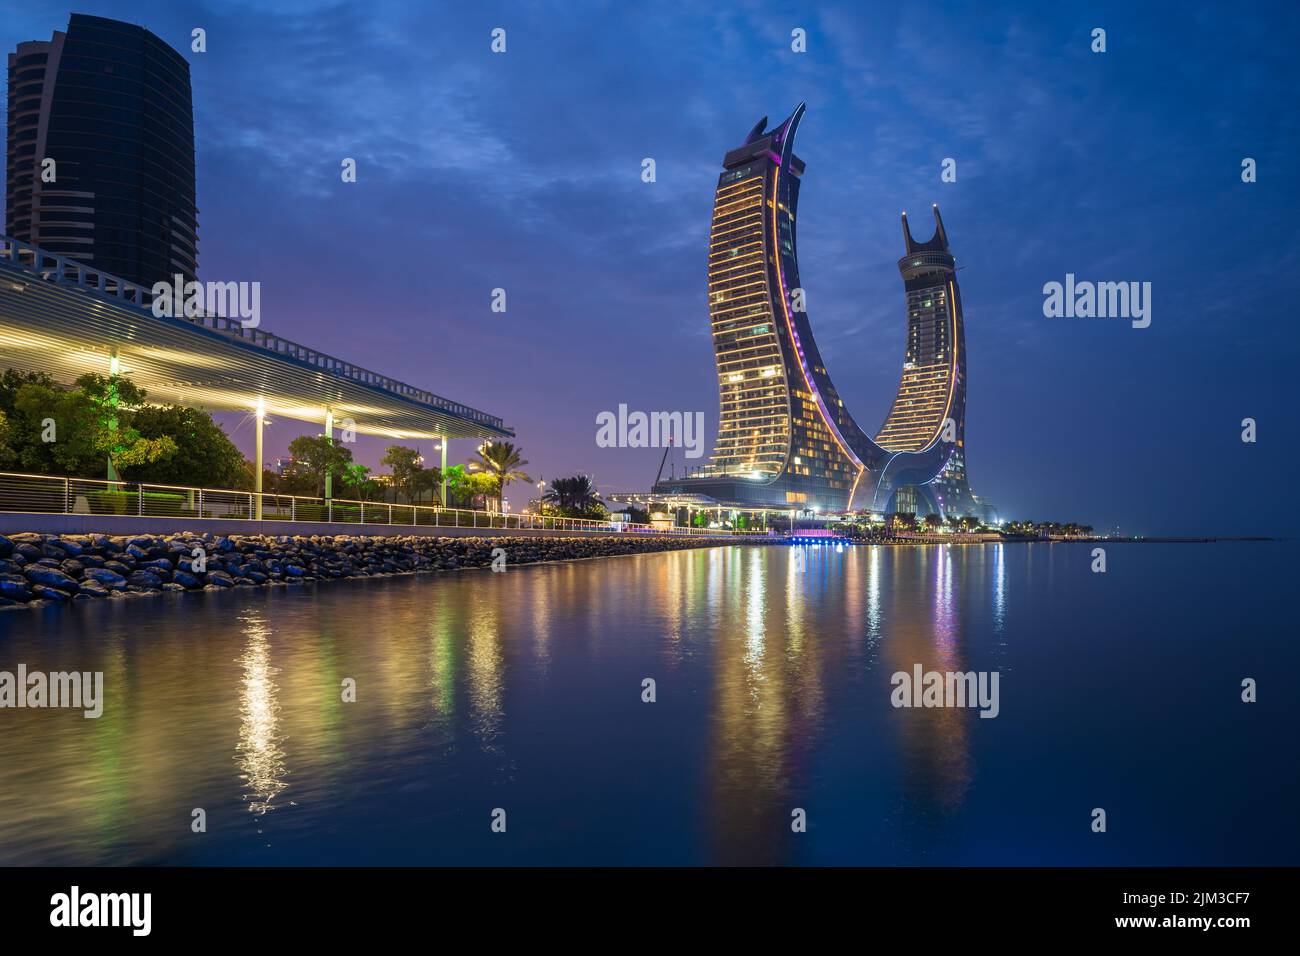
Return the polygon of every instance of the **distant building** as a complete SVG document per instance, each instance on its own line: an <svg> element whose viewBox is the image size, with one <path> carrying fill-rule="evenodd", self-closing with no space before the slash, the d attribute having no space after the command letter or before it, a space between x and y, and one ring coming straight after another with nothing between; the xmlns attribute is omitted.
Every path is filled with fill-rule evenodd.
<svg viewBox="0 0 1300 956"><path fill-rule="evenodd" d="M690 495L703 506L841 511L854 507L879 512L904 510L965 514L975 507L967 485L964 459L966 375L964 330L953 259L936 205L934 238L922 243L913 241L904 214L905 257L899 262L907 300L908 328L903 374L893 406L875 439L860 428L840 398L815 342L798 270L796 232L798 200L805 164L793 152L795 135L806 108L801 104L788 119L768 130L766 116L753 127L743 145L726 153L715 194L708 258L708 296L721 406L717 443L708 463L682 476L656 482L651 499L670 502ZM895 499L901 492L909 508L901 509Z"/></svg>
<svg viewBox="0 0 1300 956"><path fill-rule="evenodd" d="M189 64L176 50L142 27L98 17L72 13L67 31L54 33L52 39L23 42L8 56L8 112L6 182L6 235L149 288L180 273L187 282L196 278L198 249L193 108Z"/></svg>

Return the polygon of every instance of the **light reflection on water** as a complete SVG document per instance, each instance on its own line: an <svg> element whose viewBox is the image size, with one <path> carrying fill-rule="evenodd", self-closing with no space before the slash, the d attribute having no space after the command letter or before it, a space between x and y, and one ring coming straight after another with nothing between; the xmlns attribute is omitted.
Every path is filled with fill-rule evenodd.
<svg viewBox="0 0 1300 956"><path fill-rule="evenodd" d="M239 739L235 756L245 783L245 797L253 814L260 815L274 808L273 800L285 789L285 752L280 746L278 688L274 680L277 669L270 664L269 627L259 611L251 609L238 616L238 622L247 642L240 661L244 674L240 705L241 721Z"/></svg>
<svg viewBox="0 0 1300 956"><path fill-rule="evenodd" d="M1253 665L1295 666L1296 649L1269 624L1284 613L1269 582L1283 563L1265 549L1236 552L1234 600L1184 605L1185 579L1209 571L1210 550L1129 547L1121 564L1133 574L1090 575L1087 548L998 545L804 550L802 570L789 547L715 549L485 572L340 583L317 588L174 596L0 615L0 668L104 670L107 702L99 721L66 711L0 710L0 863L887 863L1268 862L1249 855L1220 859L1226 848L1254 846L1243 832L1209 833L1191 805L1181 827L1181 794L1218 795L1222 827L1257 826L1259 804L1295 802L1295 772L1274 774L1250 789L1252 812L1230 812L1239 791L1205 769L1181 776L1151 761L1130 728L1175 732L1181 720L1197 720L1206 767L1260 747L1261 764L1296 766L1294 740L1257 729L1242 739L1232 693L1217 718L1207 700L1248 649ZM1001 670L1002 714L994 721L955 709L892 709L890 676L920 663L925 671ZM1104 850L1073 833L1063 809L1103 789L1118 807L1132 789L1163 806L1161 822ZM1123 680L1116 663L1159 670L1178 692L1153 701L1148 685ZM494 806L510 810L509 838L493 839L486 823ZM791 833L791 810L807 809L809 833ZM206 809L208 833L190 831L194 807ZM641 702L642 678L656 678L657 702ZM1258 841L1286 859L1296 840ZM341 701L346 678L356 680L357 702Z"/></svg>

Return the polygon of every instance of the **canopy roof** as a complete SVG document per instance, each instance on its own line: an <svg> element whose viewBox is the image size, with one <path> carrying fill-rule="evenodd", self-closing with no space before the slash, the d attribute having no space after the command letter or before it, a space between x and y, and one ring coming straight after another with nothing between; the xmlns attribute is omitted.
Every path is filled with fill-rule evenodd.
<svg viewBox="0 0 1300 956"><path fill-rule="evenodd" d="M155 316L152 291L23 243L0 235L0 366L44 372L66 383L87 372L109 374L111 356L116 352L120 370L148 392L151 399L220 411L253 411L260 400L267 413L308 421L322 421L328 408L338 425L351 418L357 432L396 439L513 437L498 417L376 373L236 321L212 314L193 317Z"/></svg>

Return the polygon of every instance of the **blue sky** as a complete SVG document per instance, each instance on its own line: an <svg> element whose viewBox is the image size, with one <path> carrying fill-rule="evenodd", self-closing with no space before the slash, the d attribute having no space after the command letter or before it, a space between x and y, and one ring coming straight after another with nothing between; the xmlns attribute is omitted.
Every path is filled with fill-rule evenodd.
<svg viewBox="0 0 1300 956"><path fill-rule="evenodd" d="M595 447L596 414L618 408L704 411L712 435L718 412L704 283L711 197L722 158L763 114L778 120L806 101L798 151L807 164L799 221L800 265L814 331L838 389L868 431L884 419L897 383L904 333L899 212L905 208L926 238L930 204L938 201L960 267L969 354L968 465L973 487L1012 517L1072 519L1137 532L1251 533L1299 526L1288 490L1296 470L1298 343L1295 312L1299 271L1295 5L1122 4L438 3L53 3L0 1L3 48L64 28L71 9L141 23L187 54L193 69L197 132L202 278L261 281L265 328L503 416L516 430L536 479L589 471L605 491L648 487L661 452ZM1070 272L1082 279L1152 282L1152 326L1141 331L1120 320L1044 318L1042 286ZM267 436L270 454L313 427L278 421ZM208 53L188 53L192 27L207 29ZM342 184L339 161L356 157L360 181ZM492 28L506 28L508 53L489 52ZM373 465L383 444L362 440L356 455ZM1259 442L1242 444L1240 421L1258 420ZM1258 183L1241 182L1242 157L1258 161ZM507 289L508 312L488 310L494 287ZM1107 53L1090 52L1092 28L1107 30ZM807 30L808 52L790 52L790 31ZM642 158L656 159L657 183L640 181ZM939 181L943 158L957 160L957 182Z"/></svg>

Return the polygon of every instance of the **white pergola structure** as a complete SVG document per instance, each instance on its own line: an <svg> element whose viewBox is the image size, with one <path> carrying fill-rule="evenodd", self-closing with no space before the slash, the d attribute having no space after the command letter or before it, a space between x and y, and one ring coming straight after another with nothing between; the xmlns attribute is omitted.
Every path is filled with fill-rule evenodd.
<svg viewBox="0 0 1300 956"><path fill-rule="evenodd" d="M445 473L448 438L498 439L515 435L500 418L266 332L218 315L179 316L155 315L151 290L8 237L0 236L0 366L47 374L65 384L86 373L113 374L125 372L154 398L207 410L251 413L256 420L256 492L262 492L262 429L267 414L323 423L326 435L332 438L335 422L344 421L358 433L403 440L426 439L439 441Z"/></svg>

